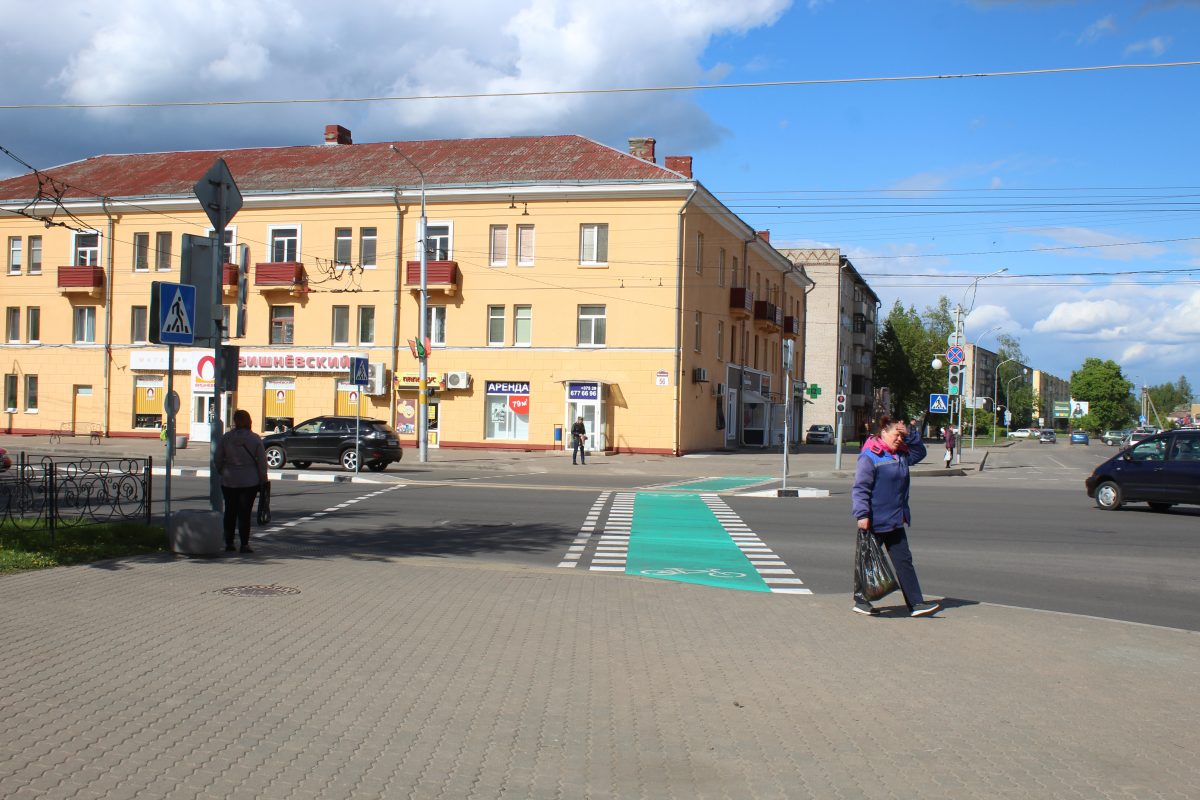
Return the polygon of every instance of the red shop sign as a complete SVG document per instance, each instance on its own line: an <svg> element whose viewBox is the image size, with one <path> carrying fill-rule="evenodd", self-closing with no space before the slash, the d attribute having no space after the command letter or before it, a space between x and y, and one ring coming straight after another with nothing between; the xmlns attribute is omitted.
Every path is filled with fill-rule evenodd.
<svg viewBox="0 0 1200 800"><path fill-rule="evenodd" d="M528 414L529 408L529 395L509 395L508 400L509 408L515 413L521 415Z"/></svg>

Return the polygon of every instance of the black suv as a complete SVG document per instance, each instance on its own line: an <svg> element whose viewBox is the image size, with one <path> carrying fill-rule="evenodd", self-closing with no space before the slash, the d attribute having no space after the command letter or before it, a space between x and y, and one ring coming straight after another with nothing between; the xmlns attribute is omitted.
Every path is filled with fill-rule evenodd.
<svg viewBox="0 0 1200 800"><path fill-rule="evenodd" d="M340 464L347 471L356 471L360 453L363 465L373 472L383 471L390 463L401 461L402 454L396 432L383 421L375 419L357 419L360 444L356 452L356 418L352 416L323 416L308 420L282 432L263 436L268 467L280 468L289 460L297 469L305 469L315 462Z"/></svg>
<svg viewBox="0 0 1200 800"><path fill-rule="evenodd" d="M1099 465L1085 483L1089 497L1093 497L1098 507L1107 510L1114 510L1129 502L1147 502L1154 511L1165 511L1175 504L1200 505L1200 431L1180 430L1155 435L1136 443Z"/></svg>

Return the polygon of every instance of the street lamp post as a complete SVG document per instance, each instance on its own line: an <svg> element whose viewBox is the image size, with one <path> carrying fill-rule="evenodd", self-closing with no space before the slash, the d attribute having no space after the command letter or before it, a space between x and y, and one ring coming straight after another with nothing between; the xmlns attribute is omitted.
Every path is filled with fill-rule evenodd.
<svg viewBox="0 0 1200 800"><path fill-rule="evenodd" d="M1016 360L1013 358L1002 360L996 367L994 373L994 386L992 402L993 404L993 424L992 428L993 434L993 444L996 444L996 432L998 420L997 416L998 378L1000 367L1004 364ZM1007 390L1006 392L1006 405L1007 403Z"/></svg>
<svg viewBox="0 0 1200 800"><path fill-rule="evenodd" d="M1010 391L1011 383L1016 380L1022 379L1028 375L1028 369L1024 367L1023 372L1006 381L1006 410L1011 414Z"/></svg>
<svg viewBox="0 0 1200 800"><path fill-rule="evenodd" d="M997 276L1008 271L1007 266L991 273L975 278L969 285L957 307L955 325L954 344L959 345L963 344L963 318L973 310L975 299L974 291L982 280ZM958 429L961 434L962 420L962 397L960 393L957 404L958 416ZM969 308L963 309L968 295L971 294L971 304ZM961 435L956 448L955 456L959 456L961 448ZM953 428L954 418L952 413L951 422ZM974 380L971 388L974 393ZM973 448L974 431L971 444Z"/></svg>
<svg viewBox="0 0 1200 800"><path fill-rule="evenodd" d="M971 419L972 425L971 450L975 450L976 426L976 412L978 404L977 384L978 372L978 346L980 341L988 334L999 329L1002 326L995 326L989 329L979 336L972 347L972 357L973 361L972 368L972 414ZM995 402L994 396L992 401L994 406Z"/></svg>
<svg viewBox="0 0 1200 800"><path fill-rule="evenodd" d="M418 434L419 460L422 464L428 461L428 361L429 353L424 349L428 334L427 305L427 253L426 232L427 228L425 175L415 162L392 144L388 148L406 161L419 173L420 179L421 211L418 234L419 258L419 328L417 348L419 354L424 353L419 357L418 406Z"/></svg>

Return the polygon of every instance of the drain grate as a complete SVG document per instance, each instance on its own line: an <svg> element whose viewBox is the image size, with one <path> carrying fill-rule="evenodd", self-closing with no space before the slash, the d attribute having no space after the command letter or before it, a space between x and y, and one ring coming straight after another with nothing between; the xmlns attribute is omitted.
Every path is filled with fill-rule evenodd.
<svg viewBox="0 0 1200 800"><path fill-rule="evenodd" d="M282 586L273 584L271 585L256 585L227 587L218 590L214 593L235 597L265 597L295 595L301 593L298 588Z"/></svg>

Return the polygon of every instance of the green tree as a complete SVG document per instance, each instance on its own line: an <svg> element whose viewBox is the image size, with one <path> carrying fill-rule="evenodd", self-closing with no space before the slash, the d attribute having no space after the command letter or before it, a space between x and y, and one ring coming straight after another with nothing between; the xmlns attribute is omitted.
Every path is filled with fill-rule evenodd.
<svg viewBox="0 0 1200 800"><path fill-rule="evenodd" d="M907 351L889 317L879 332L876 348L874 367L874 381L876 386L886 386L890 390L893 407L898 411L902 410L906 413L913 406L919 390L918 379L912 368Z"/></svg>
<svg viewBox="0 0 1200 800"><path fill-rule="evenodd" d="M887 386L892 392L893 413L901 417L917 417L927 410L928 394L946 392L946 370L934 370L931 365L934 357L946 353L947 339L954 328L949 300L942 296L937 303L920 313L912 306L906 307L897 299L881 327L876 349L875 384L880 387Z"/></svg>
<svg viewBox="0 0 1200 800"><path fill-rule="evenodd" d="M1121 427L1130 422L1129 412L1132 384L1123 376L1120 366L1113 361L1088 358L1071 376L1070 386L1072 399L1089 402L1089 414L1076 425L1095 431Z"/></svg>
<svg viewBox="0 0 1200 800"><path fill-rule="evenodd" d="M1150 387L1147 391L1153 404L1159 415L1165 419L1166 415L1180 405L1190 403L1193 394L1190 384L1185 376L1181 375L1177 382L1171 383L1165 383Z"/></svg>

